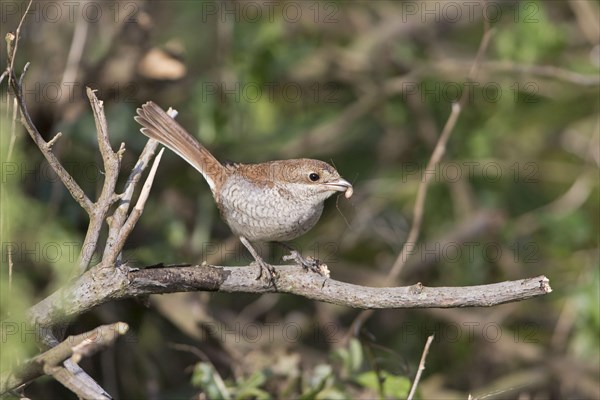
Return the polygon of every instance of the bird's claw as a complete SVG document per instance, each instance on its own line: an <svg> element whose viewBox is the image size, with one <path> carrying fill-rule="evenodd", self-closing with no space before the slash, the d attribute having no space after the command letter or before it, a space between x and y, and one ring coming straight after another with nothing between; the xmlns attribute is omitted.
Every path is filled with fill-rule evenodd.
<svg viewBox="0 0 600 400"><path fill-rule="evenodd" d="M330 272L327 265L319 260L313 257L309 256L305 258L299 253L295 250L291 250L290 255L284 255L283 258L284 261L289 261L291 260L302 266L305 270L309 270L318 274L322 276L328 277L330 276Z"/></svg>
<svg viewBox="0 0 600 400"><path fill-rule="evenodd" d="M277 272L274 267L270 264L269 264L262 259L254 261L258 264L259 268L259 273L257 277L256 276L256 280L260 280L263 276L263 273L271 283L275 286L275 281L277 277Z"/></svg>

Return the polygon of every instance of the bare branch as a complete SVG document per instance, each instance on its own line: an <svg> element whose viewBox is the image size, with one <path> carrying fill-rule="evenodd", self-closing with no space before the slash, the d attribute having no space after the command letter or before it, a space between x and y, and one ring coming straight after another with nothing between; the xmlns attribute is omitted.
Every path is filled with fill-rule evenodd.
<svg viewBox="0 0 600 400"><path fill-rule="evenodd" d="M66 359L63 363L65 369L70 373L75 375L74 380L77 381L76 383L79 388L84 388L85 392L90 395L89 398L92 399L101 399L106 398L110 399L111 397L100 385L77 364L71 359Z"/></svg>
<svg viewBox="0 0 600 400"><path fill-rule="evenodd" d="M69 319L108 301L156 294L195 291L211 291L249 293L284 293L295 294L309 299L362 309L425 308L486 307L540 296L551 292L548 279L544 276L485 285L462 287L426 287L419 283L413 286L376 288L345 283L307 272L298 266L283 265L276 267L279 275L275 289L268 281L256 280L256 266L234 267L219 267L204 265L156 268L149 268L131 271L126 264L119 268L111 268L107 265L97 265L69 285L54 293L29 309L28 320L43 326L55 324L63 319Z"/></svg>
<svg viewBox="0 0 600 400"><path fill-rule="evenodd" d="M10 141L8 150L7 161L11 161L12 157L12 154L14 150L14 146L16 142L16 125L18 109L16 99L13 99L13 114L11 120L11 130Z"/></svg>
<svg viewBox="0 0 600 400"><path fill-rule="evenodd" d="M62 132L58 132L48 143L47 141L47 146L48 150L51 150L54 145L62 136Z"/></svg>
<svg viewBox="0 0 600 400"><path fill-rule="evenodd" d="M67 379L69 370L62 366L62 363L71 358L73 362L77 362L84 356L89 356L110 345L115 341L117 337L125 334L128 330L128 325L123 322L118 322L113 324L100 326L91 331L81 334L67 337L63 342L41 354L35 357L10 373L3 373L0 379L0 394L17 387L45 374L58 375L63 378ZM74 382L71 378L69 382ZM61 383L66 384L62 380ZM91 396L83 396L89 398Z"/></svg>
<svg viewBox="0 0 600 400"><path fill-rule="evenodd" d="M425 361L431 344L434 338L434 335L430 335L427 340L422 354L418 369L407 399L408 400L412 400L416 391L417 386L420 380L422 373L425 368Z"/></svg>
<svg viewBox="0 0 600 400"><path fill-rule="evenodd" d="M112 399L102 388L100 393L95 388L81 382L76 374L64 367L56 365L58 366L44 366L44 373L51 376L60 383L75 394L80 398L94 400L98 399L103 400L108 400Z"/></svg>
<svg viewBox="0 0 600 400"><path fill-rule="evenodd" d="M80 272L82 273L86 270L95 251L102 226L110 208L119 197L115 194L115 189L119 173L122 155L124 151L124 143L122 143L118 151L114 153L111 147L108 135L108 126L104 112L102 101L98 100L93 90L88 87L86 92L93 110L100 152L102 156L105 175L102 191L90 214L90 223L83 243L79 261Z"/></svg>
<svg viewBox="0 0 600 400"><path fill-rule="evenodd" d="M62 78L62 84L73 81L77 78L79 64L80 64L88 34L89 22L79 14L76 20L71 43L65 67ZM65 101L68 97L61 97L61 102Z"/></svg>
<svg viewBox="0 0 600 400"><path fill-rule="evenodd" d="M119 202L119 204L112 216L108 217L107 220L109 227L109 232L103 256L103 260L107 260L111 265L117 258L120 251L114 249L119 238L121 229L126 220L134 192L143 173L149 164L159 143L155 140L149 139L130 174L125 185L124 191Z"/></svg>
<svg viewBox="0 0 600 400"><path fill-rule="evenodd" d="M126 240L140 218L151 189L156 172L164 151L163 147L154 161L151 169L142 189L135 207L134 207L119 233L118 239L117 239L114 251L117 254L121 252L124 246ZM108 263L112 262L109 260L104 260Z"/></svg>
<svg viewBox="0 0 600 400"><path fill-rule="evenodd" d="M33 2L33 0L30 0L24 12L18 25L14 35L11 32L6 35L9 70L9 85L10 87L10 82L13 77L12 73L14 70L14 61L18 47L18 43L19 41L21 28Z"/></svg>
<svg viewBox="0 0 600 400"><path fill-rule="evenodd" d="M54 154L49 150L47 142L43 138L35 126L30 116L22 94L22 85L17 80L13 72L11 70L8 75L12 77L9 81L19 108L21 116L21 120L26 129L52 168L73 197L88 214L93 213L93 204L77 183L61 164ZM25 69L21 78L22 79L25 73Z"/></svg>
<svg viewBox="0 0 600 400"><path fill-rule="evenodd" d="M427 194L427 190L432 179L431 174L425 174L424 178L419 185L413 213L413 222L406 241L400 253L397 257L387 277L387 281L395 281L400 274L402 269L408 258L408 253L411 247L406 244L414 244L418 239L421 229L424 212L424 208ZM458 103L453 103L451 112L425 169L427 171L433 170L440 161L445 153L447 142L455 126L463 107L468 100L469 95L469 91L464 91L461 96ZM475 79L483 56L488 47L492 32L489 28L487 20L486 20L485 31L480 43L477 54L469 72L468 78L470 82Z"/></svg>
<svg viewBox="0 0 600 400"><path fill-rule="evenodd" d="M407 238L401 250L393 264L386 278L387 282L395 282L399 277L408 258L411 245L416 243L419 237L424 214L425 203L428 189L431 179L431 174L425 174L424 178L419 185L413 211L413 221ZM464 90L458 102L452 105L452 110L445 124L430 158L425 169L427 171L433 170L439 163L445 153L446 145L461 112L469 97L469 92ZM484 55L488 47L492 34L488 20L484 18L484 33L480 42L477 53L469 71L468 80L473 81L476 77ZM353 327L351 331L356 332L361 325L370 318L373 313L372 309L360 313L352 323Z"/></svg>
<svg viewBox="0 0 600 400"><path fill-rule="evenodd" d="M103 260L109 265L114 264L124 245L126 239L139 218L139 214L134 221L127 215L135 189L143 173L154 155L154 153L159 144L156 140L149 139L130 174L126 183L125 188L120 200L119 205L113 214L107 220L109 227L109 233L105 249L103 256ZM177 111L170 108L167 112L172 118L176 117ZM126 222L130 223L126 229L122 229ZM140 216L143 209L143 205L141 205ZM152 181L156 170L152 174ZM149 191L149 187L145 197Z"/></svg>

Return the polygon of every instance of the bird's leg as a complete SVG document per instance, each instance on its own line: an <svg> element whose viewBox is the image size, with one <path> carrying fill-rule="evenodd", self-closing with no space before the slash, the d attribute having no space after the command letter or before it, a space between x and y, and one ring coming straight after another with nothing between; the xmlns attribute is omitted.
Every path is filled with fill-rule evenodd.
<svg viewBox="0 0 600 400"><path fill-rule="evenodd" d="M259 266L260 270L259 269L259 274L255 280L259 280L263 275L263 271L265 270L269 280L275 287L275 280L277 273L274 267L263 260L262 258L250 243L244 236L240 236L239 238L241 242L247 249L251 254Z"/></svg>
<svg viewBox="0 0 600 400"><path fill-rule="evenodd" d="M289 245L283 242L276 242L291 252L289 255L284 255L282 260L287 261L292 260L303 267L304 269L312 271L324 276L329 276L329 271L326 265L319 260L311 256L304 257L297 251Z"/></svg>

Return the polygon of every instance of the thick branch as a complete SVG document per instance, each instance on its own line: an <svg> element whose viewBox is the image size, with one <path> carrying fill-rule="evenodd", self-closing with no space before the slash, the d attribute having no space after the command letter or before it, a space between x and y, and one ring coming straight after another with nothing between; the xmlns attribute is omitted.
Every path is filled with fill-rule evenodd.
<svg viewBox="0 0 600 400"><path fill-rule="evenodd" d="M297 266L276 266L279 275L275 289L268 281L256 280L256 266L236 267L217 267L205 265L156 268L149 268L127 272L127 267L117 268L104 268L100 264L84 274L70 285L54 293L30 309L28 315L29 321L44 325L56 324L65 318L71 318L107 301L165 293L196 291L208 291L258 293L285 293L294 294L310 299L361 309L426 308L439 308L489 306L532 298L551 292L548 279L544 276L485 285L462 287L426 287L420 284L410 286L374 288L341 282L308 272Z"/></svg>

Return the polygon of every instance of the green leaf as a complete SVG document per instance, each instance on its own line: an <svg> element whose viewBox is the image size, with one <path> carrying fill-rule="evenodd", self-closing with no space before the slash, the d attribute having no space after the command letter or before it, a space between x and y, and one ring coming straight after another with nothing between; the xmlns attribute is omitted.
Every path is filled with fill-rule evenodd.
<svg viewBox="0 0 600 400"><path fill-rule="evenodd" d="M359 340L355 338L352 338L349 343L347 348L340 348L335 350L332 355L334 359L337 359L341 361L343 370L344 370L343 374L348 377L352 376L354 374L359 370L362 365L363 361L363 354L362 347Z"/></svg>
<svg viewBox="0 0 600 400"><path fill-rule="evenodd" d="M390 396L394 398L405 398L410 390L411 382L408 378L401 376L393 375L383 370L381 374L383 381L383 395L387 397ZM375 371L369 371L361 374L356 377L355 380L358 384L366 388L371 389L377 392L379 391L379 377Z"/></svg>
<svg viewBox="0 0 600 400"><path fill-rule="evenodd" d="M267 374L262 370L256 371L248 378L239 382L236 389L235 398L238 399L247 399L251 398L262 399L270 399L271 397L269 393L259 388L261 386L265 384L267 379Z"/></svg>
<svg viewBox="0 0 600 400"><path fill-rule="evenodd" d="M363 355L362 346L359 340L355 338L351 338L349 345L350 354L351 368L351 372L353 373L359 370L363 362Z"/></svg>
<svg viewBox="0 0 600 400"><path fill-rule="evenodd" d="M195 366L191 381L192 385L200 388L207 393L208 398L215 399L227 399L231 398L230 394L225 385L221 377L212 364L205 362L200 362Z"/></svg>
<svg viewBox="0 0 600 400"><path fill-rule="evenodd" d="M331 366L327 364L318 364L315 368L309 382L309 386L300 397L301 400L310 400L317 399L317 396L326 386L328 378L332 376L333 371Z"/></svg>

